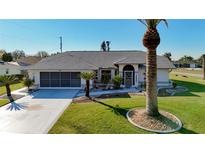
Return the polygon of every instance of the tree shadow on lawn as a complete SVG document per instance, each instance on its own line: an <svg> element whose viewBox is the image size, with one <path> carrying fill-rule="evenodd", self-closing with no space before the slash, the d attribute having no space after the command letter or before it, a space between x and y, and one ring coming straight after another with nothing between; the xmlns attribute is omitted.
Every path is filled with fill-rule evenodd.
<svg viewBox="0 0 205 154"><path fill-rule="evenodd" d="M182 134L199 134L197 132L190 130L186 128L182 127L178 132Z"/></svg>
<svg viewBox="0 0 205 154"><path fill-rule="evenodd" d="M116 114L116 115L120 115L124 117L124 118L128 118L126 117L126 113L127 113L129 109L127 108L120 108L119 105L116 105L115 107L108 104L102 102L98 100L97 101L95 98L91 100L94 101L96 103L98 103L107 107L109 107L108 110L110 110Z"/></svg>
<svg viewBox="0 0 205 154"><path fill-rule="evenodd" d="M177 83L177 85L183 86L187 88L188 90L188 91L180 93L177 93L173 96L192 96L201 97L198 95L192 93L194 92L205 92L205 85L203 84L191 82L184 81L178 80L171 80Z"/></svg>
<svg viewBox="0 0 205 154"><path fill-rule="evenodd" d="M95 98L130 98L132 97L128 94L130 93L124 92L126 93L119 93L107 94L103 94Z"/></svg>
<svg viewBox="0 0 205 154"><path fill-rule="evenodd" d="M95 99L94 97L92 100L93 101L96 103L98 103L107 107L109 107L109 111L110 110L116 114L116 115L120 115L127 119L126 115L129 109L130 108L120 108L117 104L115 107L108 104L107 104ZM183 127L182 127L178 132L182 134L198 134L198 133ZM165 120L170 120L165 117L163 117L167 119ZM171 122L169 121L168 121L169 123Z"/></svg>

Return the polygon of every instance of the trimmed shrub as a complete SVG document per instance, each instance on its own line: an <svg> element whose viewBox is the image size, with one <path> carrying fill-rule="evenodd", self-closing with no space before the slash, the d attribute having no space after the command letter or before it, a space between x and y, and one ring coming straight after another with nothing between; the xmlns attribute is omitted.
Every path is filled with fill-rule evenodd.
<svg viewBox="0 0 205 154"><path fill-rule="evenodd" d="M121 84L122 82L122 78L118 75L116 75L113 79L114 89L120 89Z"/></svg>
<svg viewBox="0 0 205 154"><path fill-rule="evenodd" d="M176 82L172 82L172 86L175 90L177 86L177 83Z"/></svg>
<svg viewBox="0 0 205 154"><path fill-rule="evenodd" d="M27 85L28 89L29 90L31 89L29 89L34 83L34 81L29 78L25 78L23 82L26 87Z"/></svg>

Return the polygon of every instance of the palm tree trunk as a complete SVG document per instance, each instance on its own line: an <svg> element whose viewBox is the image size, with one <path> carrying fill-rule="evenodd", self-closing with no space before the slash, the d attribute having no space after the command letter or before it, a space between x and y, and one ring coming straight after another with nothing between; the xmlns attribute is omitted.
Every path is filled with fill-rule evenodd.
<svg viewBox="0 0 205 154"><path fill-rule="evenodd" d="M86 97L90 97L89 92L90 88L89 90L90 84L89 80L86 80Z"/></svg>
<svg viewBox="0 0 205 154"><path fill-rule="evenodd" d="M6 86L7 96L10 102L13 102L14 100L12 97L11 93L10 86L11 85L7 84L6 83L5 88Z"/></svg>
<svg viewBox="0 0 205 154"><path fill-rule="evenodd" d="M151 116L155 116L159 115L158 109L157 96L157 62L156 49L148 49L148 50L146 58L147 65L146 70L146 113Z"/></svg>
<svg viewBox="0 0 205 154"><path fill-rule="evenodd" d="M202 61L203 65L202 63L203 67L202 65L203 69L202 67L203 71L203 80L205 80L205 55L202 56Z"/></svg>

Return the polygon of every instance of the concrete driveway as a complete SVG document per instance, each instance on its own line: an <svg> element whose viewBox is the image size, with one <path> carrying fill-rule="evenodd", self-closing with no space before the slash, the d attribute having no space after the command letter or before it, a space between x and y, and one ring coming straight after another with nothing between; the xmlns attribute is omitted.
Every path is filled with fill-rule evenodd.
<svg viewBox="0 0 205 154"><path fill-rule="evenodd" d="M22 110L18 111L13 110L13 111L6 110L8 107L8 105L4 106L0 108L0 133L26 133L31 134L36 133L40 134L43 133L47 133L49 130L55 123L64 111L70 104L72 100L73 97L77 94L79 90L40 90L30 95L29 95L17 100L16 103L22 104L27 107L26 108Z"/></svg>

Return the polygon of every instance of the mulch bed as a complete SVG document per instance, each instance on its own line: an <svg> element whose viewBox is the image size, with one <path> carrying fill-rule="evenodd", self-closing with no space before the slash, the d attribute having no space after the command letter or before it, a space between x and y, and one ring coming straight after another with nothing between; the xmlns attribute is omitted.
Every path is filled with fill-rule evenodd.
<svg viewBox="0 0 205 154"><path fill-rule="evenodd" d="M81 97L74 98L72 102L73 103L87 103L90 102L88 103L92 102L91 98L89 98L85 96L79 96Z"/></svg>
<svg viewBox="0 0 205 154"><path fill-rule="evenodd" d="M153 132L162 131L161 133L163 133L163 130L166 134L166 131L170 131L179 130L177 129L181 127L180 125L181 125L178 120L175 116L167 112L161 111L159 116L154 117L150 116L149 116L145 113L145 109L134 109L136 110L131 110L128 114L129 118L131 119L132 123L136 124L141 127L146 129L153 130Z"/></svg>
<svg viewBox="0 0 205 154"><path fill-rule="evenodd" d="M122 98L128 98L132 95L136 95L143 96L146 94L142 93L114 93L112 94L104 94L94 97L89 98L85 96L82 96L74 98L72 102L75 103L85 103L92 102L92 99L96 98L98 99L102 99L115 98L119 98L117 97Z"/></svg>

